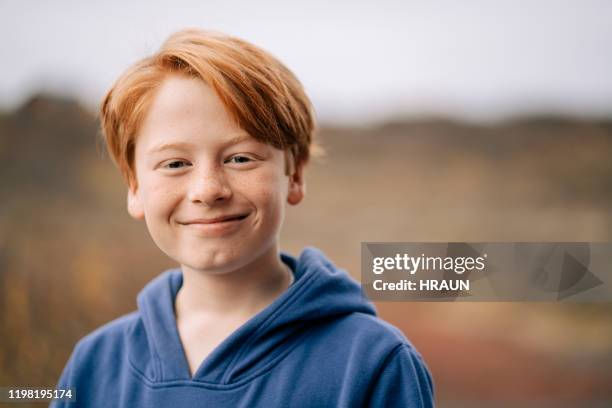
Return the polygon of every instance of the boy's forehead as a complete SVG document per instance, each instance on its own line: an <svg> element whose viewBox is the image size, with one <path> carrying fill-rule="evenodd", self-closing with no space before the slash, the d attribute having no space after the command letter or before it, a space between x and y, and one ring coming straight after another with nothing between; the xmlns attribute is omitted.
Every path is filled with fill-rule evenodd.
<svg viewBox="0 0 612 408"><path fill-rule="evenodd" d="M195 122L199 121L229 128L239 128L238 124L233 120L232 116L214 90L201 79L174 74L169 76L162 81L157 90L153 93L151 103L145 116L143 126L151 125L172 127L184 122Z"/></svg>
<svg viewBox="0 0 612 408"><path fill-rule="evenodd" d="M182 143L193 143L206 141L230 144L256 140L237 124L214 91L200 79L173 75L164 80L154 97L137 135L135 142L145 146L147 150L153 150L158 151L171 144Z"/></svg>

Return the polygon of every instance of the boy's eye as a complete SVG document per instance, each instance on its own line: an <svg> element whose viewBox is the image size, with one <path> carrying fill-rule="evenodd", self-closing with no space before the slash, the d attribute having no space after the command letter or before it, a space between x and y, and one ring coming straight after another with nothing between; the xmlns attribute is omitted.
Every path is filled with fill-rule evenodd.
<svg viewBox="0 0 612 408"><path fill-rule="evenodd" d="M187 164L186 163L185 161L176 160L171 162L170 162L163 166L165 168L174 169L178 169L183 167Z"/></svg>
<svg viewBox="0 0 612 408"><path fill-rule="evenodd" d="M247 156L241 155L235 155L237 156L233 156L226 160L226 163L231 163L242 164L251 162L253 159Z"/></svg>

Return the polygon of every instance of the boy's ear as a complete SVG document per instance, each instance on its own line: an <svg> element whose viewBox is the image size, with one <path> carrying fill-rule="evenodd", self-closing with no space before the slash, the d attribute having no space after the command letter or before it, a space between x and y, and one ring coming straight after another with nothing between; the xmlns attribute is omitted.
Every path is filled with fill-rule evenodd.
<svg viewBox="0 0 612 408"><path fill-rule="evenodd" d="M287 202L292 205L296 205L301 202L304 196L305 192L305 181L303 175L303 166L304 165L300 164L295 166L293 173L289 175L289 189L287 198Z"/></svg>
<svg viewBox="0 0 612 408"><path fill-rule="evenodd" d="M134 218L140 220L144 219L144 209L140 197L139 192L137 187L131 186L128 188L127 201L128 213Z"/></svg>

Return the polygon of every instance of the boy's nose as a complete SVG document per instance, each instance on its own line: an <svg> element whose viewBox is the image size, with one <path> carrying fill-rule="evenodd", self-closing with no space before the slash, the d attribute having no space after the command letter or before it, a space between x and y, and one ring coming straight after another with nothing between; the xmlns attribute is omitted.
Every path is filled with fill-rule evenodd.
<svg viewBox="0 0 612 408"><path fill-rule="evenodd" d="M199 204L206 204L211 206L219 202L228 200L232 195L232 191L222 171L206 171L205 174L200 173L195 174L189 189L189 200L194 203Z"/></svg>

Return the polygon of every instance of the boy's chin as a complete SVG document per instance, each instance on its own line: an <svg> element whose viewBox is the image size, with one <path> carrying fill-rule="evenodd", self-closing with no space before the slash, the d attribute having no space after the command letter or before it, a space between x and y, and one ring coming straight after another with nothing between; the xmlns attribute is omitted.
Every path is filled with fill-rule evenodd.
<svg viewBox="0 0 612 408"><path fill-rule="evenodd" d="M176 259L179 264L180 264L183 271L191 271L204 273L209 274L219 274L217 275L228 273L236 269L233 265L234 262L228 261L222 261L218 260L214 261L210 260L194 259L185 258L181 259Z"/></svg>
<svg viewBox="0 0 612 408"><path fill-rule="evenodd" d="M183 270L195 271L208 274L225 274L240 270L250 265L265 268L272 265L265 265L276 261L278 236L272 234L262 238L261 234L256 237L238 236L216 242L210 240L191 242L185 242L186 245L167 248L163 252L182 266Z"/></svg>
<svg viewBox="0 0 612 408"><path fill-rule="evenodd" d="M208 274L211 275L219 275L231 273L249 264L251 260L244 254L233 251L227 251L211 253L207 251L207 253L204 257L200 256L189 256L181 257L177 260L181 265L183 271L190 271Z"/></svg>

